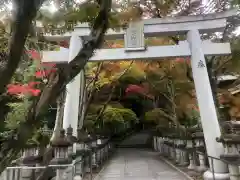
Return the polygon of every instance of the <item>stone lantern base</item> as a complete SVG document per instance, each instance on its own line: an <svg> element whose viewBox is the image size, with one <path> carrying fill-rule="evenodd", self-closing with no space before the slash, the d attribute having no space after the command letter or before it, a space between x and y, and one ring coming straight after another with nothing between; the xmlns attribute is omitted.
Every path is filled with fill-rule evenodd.
<svg viewBox="0 0 240 180"><path fill-rule="evenodd" d="M205 172L203 176L204 180L229 180L230 178L229 173L217 173L215 172L213 177L213 173L209 170Z"/></svg>

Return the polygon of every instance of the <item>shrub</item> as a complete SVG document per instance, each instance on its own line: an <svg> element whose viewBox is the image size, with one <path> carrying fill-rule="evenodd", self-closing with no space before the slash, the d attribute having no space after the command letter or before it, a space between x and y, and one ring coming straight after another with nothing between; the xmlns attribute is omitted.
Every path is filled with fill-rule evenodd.
<svg viewBox="0 0 240 180"><path fill-rule="evenodd" d="M119 108L107 107L103 114L103 118L102 116L104 122L109 123L115 122L122 123L129 121L132 121L137 122L138 120L137 116L136 115L131 109L123 108Z"/></svg>
<svg viewBox="0 0 240 180"><path fill-rule="evenodd" d="M168 118L167 120L166 114L163 110L159 108L156 108L152 110L145 113L145 121L151 123L153 123L157 125L165 126L167 127L169 123Z"/></svg>

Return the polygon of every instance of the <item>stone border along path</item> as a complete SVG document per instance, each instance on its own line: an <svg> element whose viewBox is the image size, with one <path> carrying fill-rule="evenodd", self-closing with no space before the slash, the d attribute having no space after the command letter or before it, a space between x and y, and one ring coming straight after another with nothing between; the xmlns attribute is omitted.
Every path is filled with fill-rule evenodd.
<svg viewBox="0 0 240 180"><path fill-rule="evenodd" d="M145 149L137 149L129 148L131 149L123 148L119 148L114 156L99 173L95 176L94 180L190 180L191 178L182 172L177 168L168 164L164 161L158 158L158 153Z"/></svg>

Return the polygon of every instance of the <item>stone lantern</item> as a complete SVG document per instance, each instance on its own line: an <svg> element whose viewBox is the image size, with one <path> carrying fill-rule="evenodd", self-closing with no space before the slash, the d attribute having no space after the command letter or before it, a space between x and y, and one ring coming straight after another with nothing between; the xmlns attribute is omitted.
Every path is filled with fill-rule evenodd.
<svg viewBox="0 0 240 180"><path fill-rule="evenodd" d="M196 168L193 158L194 148L194 143L192 137L188 136L187 139L186 145L186 149L188 153L189 159L189 164L188 169L193 170Z"/></svg>
<svg viewBox="0 0 240 180"><path fill-rule="evenodd" d="M193 134L193 138L195 142L195 146L197 154L198 154L199 162L199 167L197 167L197 171L202 172L204 172L208 169L207 168L205 164L205 155L206 151L205 147L204 136L203 132L197 132Z"/></svg>
<svg viewBox="0 0 240 180"><path fill-rule="evenodd" d="M85 143L84 156L84 171L89 173L92 169L92 140L93 140L91 136L89 135L88 135L84 142Z"/></svg>
<svg viewBox="0 0 240 180"><path fill-rule="evenodd" d="M92 142L91 142L92 156L92 165L95 169L96 168L98 167L97 160L97 154L96 156L97 152L97 137L94 137Z"/></svg>
<svg viewBox="0 0 240 180"><path fill-rule="evenodd" d="M157 151L157 137L154 133L153 140L153 147L154 151Z"/></svg>
<svg viewBox="0 0 240 180"><path fill-rule="evenodd" d="M190 127L192 128L188 128L187 131L187 137L186 148L188 152L189 160L189 164L188 169L191 170L196 170L196 162L194 157L195 151L195 142L193 136L193 135L197 130L197 128L195 127Z"/></svg>
<svg viewBox="0 0 240 180"><path fill-rule="evenodd" d="M227 162L229 170L230 180L236 180L240 179L240 174L239 170L240 162L240 152L239 154L240 146L240 124L237 122L225 122L225 124L223 124L223 135L222 133L221 137L217 138L217 142L222 143L224 147L224 154L221 154L219 158L226 162Z"/></svg>
<svg viewBox="0 0 240 180"><path fill-rule="evenodd" d="M67 129L67 132L66 133L67 137L66 137L68 141L70 144L68 148L68 153L69 157L73 157L73 156L76 152L77 151L73 150L73 145L77 142L77 138L71 134L73 134L73 129L70 125Z"/></svg>
<svg viewBox="0 0 240 180"><path fill-rule="evenodd" d="M185 135L181 135L180 142L180 144L178 148L180 149L180 161L179 165L182 166L187 166L189 163L188 155L187 146L187 136Z"/></svg>
<svg viewBox="0 0 240 180"><path fill-rule="evenodd" d="M168 137L167 146L167 155L169 159L173 159L174 157L173 158L173 153L172 153L174 150L174 134L170 134Z"/></svg>
<svg viewBox="0 0 240 180"><path fill-rule="evenodd" d="M158 133L157 140L157 148L158 152L160 152L161 155L163 152L163 144L164 140L162 134Z"/></svg>
<svg viewBox="0 0 240 180"><path fill-rule="evenodd" d="M54 159L51 160L50 165L54 165L56 168L56 179L59 180L63 180L67 179L67 178L64 172L65 166L61 166L64 165L71 164L72 162L73 161L69 158L68 149L70 145L71 147L71 145L65 136L65 131L63 128L61 131L60 129L60 133L59 137L58 137L51 142L51 145L54 149Z"/></svg>
<svg viewBox="0 0 240 180"><path fill-rule="evenodd" d="M185 166L186 164L185 156L186 152L185 154L186 141L184 137L180 135L177 136L176 149L176 163L180 165L181 166Z"/></svg>
<svg viewBox="0 0 240 180"><path fill-rule="evenodd" d="M104 151L104 160L108 159L108 146L109 140L110 139L106 138L104 140L104 149L103 147Z"/></svg>
<svg viewBox="0 0 240 180"><path fill-rule="evenodd" d="M37 143L32 141L33 142L28 142L27 146L25 148L22 153L22 165L27 166L31 166L29 167L36 166L41 161L41 157L39 155L39 150L38 145ZM33 169L22 169L21 175L21 179L26 180L30 180L35 174Z"/></svg>
<svg viewBox="0 0 240 180"><path fill-rule="evenodd" d="M77 162L75 166L75 175L74 179L75 179L79 180L83 178L84 174L84 157L86 153L86 148L85 141L87 138L87 133L82 129L78 128L77 131L77 143L75 143L73 152L76 152L76 157L75 161Z"/></svg>
<svg viewBox="0 0 240 180"><path fill-rule="evenodd" d="M167 157L168 157L169 153L169 137L167 136L165 136L163 144L163 148L164 154L163 155Z"/></svg>
<svg viewBox="0 0 240 180"><path fill-rule="evenodd" d="M102 147L102 141L101 137L98 137L97 142L97 148L98 146L97 151L97 155L96 153L97 158L95 159L97 159L97 163L100 164L102 163L102 149L101 151Z"/></svg>

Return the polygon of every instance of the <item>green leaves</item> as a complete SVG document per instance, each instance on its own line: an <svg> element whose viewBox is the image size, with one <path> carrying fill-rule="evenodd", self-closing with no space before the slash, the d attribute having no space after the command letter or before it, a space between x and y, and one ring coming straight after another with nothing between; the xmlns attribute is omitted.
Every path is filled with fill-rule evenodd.
<svg viewBox="0 0 240 180"><path fill-rule="evenodd" d="M171 116L162 109L160 108L156 108L152 110L145 113L145 120L151 122L155 122L153 123L164 125L162 126L167 126L169 122L169 121L173 121L173 117Z"/></svg>
<svg viewBox="0 0 240 180"><path fill-rule="evenodd" d="M10 106L11 110L7 115L5 120L6 126L6 128L13 130L13 129L17 129L20 123L24 122L27 116L28 111L27 111L30 105L30 103L29 101L25 99L24 101L17 103L9 103L8 105Z"/></svg>
<svg viewBox="0 0 240 180"><path fill-rule="evenodd" d="M136 122L138 119L135 113L130 109L123 108L119 108L107 107L103 114L103 116L102 118L105 123L111 123L118 122L123 123L127 121L132 121Z"/></svg>

